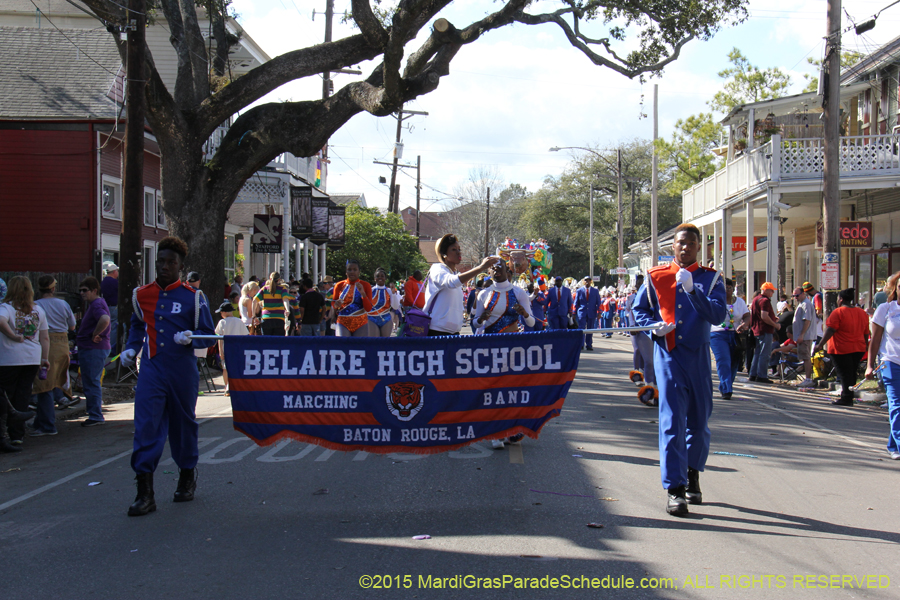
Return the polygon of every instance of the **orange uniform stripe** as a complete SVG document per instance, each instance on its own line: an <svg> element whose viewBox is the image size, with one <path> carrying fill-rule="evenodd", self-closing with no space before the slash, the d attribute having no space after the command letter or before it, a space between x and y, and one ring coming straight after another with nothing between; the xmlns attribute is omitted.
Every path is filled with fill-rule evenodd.
<svg viewBox="0 0 900 600"><path fill-rule="evenodd" d="M229 377L229 385L232 390L242 392L258 392L281 391L287 392L310 391L333 392L360 392L371 393L380 380L354 379L242 379Z"/></svg>
<svg viewBox="0 0 900 600"><path fill-rule="evenodd" d="M265 425L336 425L343 426L366 425L381 425L371 413L366 413L294 412L241 411L234 411L233 420L239 423L251 423Z"/></svg>
<svg viewBox="0 0 900 600"><path fill-rule="evenodd" d="M465 411L453 411L437 413L429 424L449 424L471 422L522 419L540 419L552 411L561 409L565 398L560 398L557 402L550 406L522 407L514 407L498 409L481 409Z"/></svg>
<svg viewBox="0 0 900 600"><path fill-rule="evenodd" d="M573 370L568 372L506 375L502 376L456 379L433 380L432 382L437 391L441 392L504 388L514 388L526 386L553 385L559 385L573 381L577 371Z"/></svg>

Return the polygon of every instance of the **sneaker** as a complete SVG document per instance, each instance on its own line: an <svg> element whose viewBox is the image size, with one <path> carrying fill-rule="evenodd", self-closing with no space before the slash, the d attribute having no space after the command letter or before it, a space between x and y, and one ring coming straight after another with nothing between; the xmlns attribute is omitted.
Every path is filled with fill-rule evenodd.
<svg viewBox="0 0 900 600"><path fill-rule="evenodd" d="M893 460L900 460L900 452L891 451L890 454L890 458Z"/></svg>
<svg viewBox="0 0 900 600"><path fill-rule="evenodd" d="M103 425L106 421L99 421L91 419L88 419L82 422L81 421L81 426L84 427L91 427L99 425Z"/></svg>
<svg viewBox="0 0 900 600"><path fill-rule="evenodd" d="M510 437L507 439L507 443L512 444L518 444L524 437L524 433L520 433Z"/></svg>
<svg viewBox="0 0 900 600"><path fill-rule="evenodd" d="M816 382L807 378L800 383L798 387L805 388L812 388L817 386Z"/></svg>
<svg viewBox="0 0 900 600"><path fill-rule="evenodd" d="M15 446L22 446L23 444L23 440L21 439L11 439L10 438L9 443Z"/></svg>
<svg viewBox="0 0 900 600"><path fill-rule="evenodd" d="M494 439L496 440L492 440L492 448L495 449L503 449L504 447L504 439Z"/></svg>
<svg viewBox="0 0 900 600"><path fill-rule="evenodd" d="M32 429L28 431L28 436L32 437L53 436L57 435L57 431L48 432L42 430Z"/></svg>
<svg viewBox="0 0 900 600"><path fill-rule="evenodd" d="M73 398L72 400L64 399L59 402L56 407L57 410L64 410L72 407L76 405L80 402L80 398Z"/></svg>

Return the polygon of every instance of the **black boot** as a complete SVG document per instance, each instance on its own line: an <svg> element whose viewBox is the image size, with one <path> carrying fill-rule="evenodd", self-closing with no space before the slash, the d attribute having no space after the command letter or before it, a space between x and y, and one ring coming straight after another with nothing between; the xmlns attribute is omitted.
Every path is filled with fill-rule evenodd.
<svg viewBox="0 0 900 600"><path fill-rule="evenodd" d="M194 493L196 489L197 471L196 467L192 469L179 469L179 481L174 496L173 502L188 502L194 500Z"/></svg>
<svg viewBox="0 0 900 600"><path fill-rule="evenodd" d="M11 444L8 436L7 427L7 416L4 412L0 418L0 452L9 453L21 452L23 448Z"/></svg>
<svg viewBox="0 0 900 600"><path fill-rule="evenodd" d="M688 470L688 483L685 496L686 496L687 503L698 505L702 504L702 494L699 483L699 471L689 467Z"/></svg>
<svg viewBox="0 0 900 600"><path fill-rule="evenodd" d="M156 510L156 506L153 487L153 473L142 473L136 475L135 479L137 487L137 496L133 504L128 508L128 516L142 516L147 514Z"/></svg>
<svg viewBox="0 0 900 600"><path fill-rule="evenodd" d="M688 508L685 496L685 486L682 485L668 489L668 493L666 510L668 514L681 517L688 515Z"/></svg>

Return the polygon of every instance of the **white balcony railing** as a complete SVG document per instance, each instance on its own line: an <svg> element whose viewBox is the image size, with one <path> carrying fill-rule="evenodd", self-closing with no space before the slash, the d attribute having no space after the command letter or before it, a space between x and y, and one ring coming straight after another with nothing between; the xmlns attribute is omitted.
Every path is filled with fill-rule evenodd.
<svg viewBox="0 0 900 600"><path fill-rule="evenodd" d="M687 221L715 210L737 195L766 181L790 181L806 179L821 179L823 175L823 140L819 138L782 140L780 135L775 135L769 142L742 155L727 163L725 167L683 193L683 218ZM866 136L845 136L840 138L840 177L881 175L900 175L900 135L870 135Z"/></svg>

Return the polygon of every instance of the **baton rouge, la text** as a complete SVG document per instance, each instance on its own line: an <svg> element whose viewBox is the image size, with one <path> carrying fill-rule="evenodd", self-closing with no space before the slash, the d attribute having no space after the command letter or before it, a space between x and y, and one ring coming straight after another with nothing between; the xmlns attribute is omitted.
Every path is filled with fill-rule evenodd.
<svg viewBox="0 0 900 600"><path fill-rule="evenodd" d="M301 357L287 349L248 350L244 350L244 376L258 375L273 376L366 376L368 363L365 350L306 350ZM525 347L461 348L454 355L455 364L453 369L454 375L498 375L506 373L560 369L561 363L552 359L552 343ZM446 375L444 350L384 351L377 351L377 377L426 376L430 377Z"/></svg>

